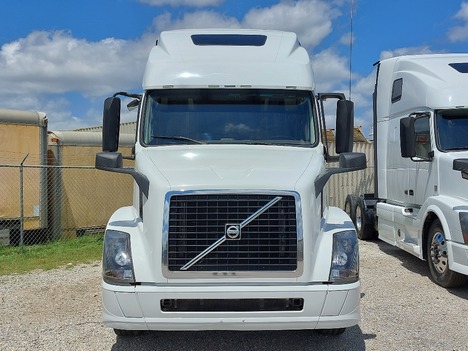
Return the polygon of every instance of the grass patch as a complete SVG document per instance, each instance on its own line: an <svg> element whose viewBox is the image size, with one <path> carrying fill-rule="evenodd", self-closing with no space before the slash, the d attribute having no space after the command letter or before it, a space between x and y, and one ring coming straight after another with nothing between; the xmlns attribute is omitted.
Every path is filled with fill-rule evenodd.
<svg viewBox="0 0 468 351"><path fill-rule="evenodd" d="M0 246L0 275L5 275L15 273L23 273L38 269L48 270L60 267L69 264L75 265L89 263L101 259L103 243L103 234L93 234L67 240L62 240L45 244L28 246L24 246L23 252L20 247L4 246Z"/></svg>

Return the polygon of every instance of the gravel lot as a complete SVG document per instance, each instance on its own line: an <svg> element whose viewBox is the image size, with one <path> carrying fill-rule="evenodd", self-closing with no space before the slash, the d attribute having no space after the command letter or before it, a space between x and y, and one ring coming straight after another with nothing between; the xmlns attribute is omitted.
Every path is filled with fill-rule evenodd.
<svg viewBox="0 0 468 351"><path fill-rule="evenodd" d="M430 281L426 263L408 254L379 241L361 243L362 312L360 325L348 329L339 337L322 336L310 331L222 332L156 332L133 338L116 337L112 330L100 325L100 263L85 266L69 267L45 272L39 271L23 275L0 276L0 350L164 350L171 351L194 350L249 350L373 350L468 350L468 286L450 291L439 287Z"/></svg>

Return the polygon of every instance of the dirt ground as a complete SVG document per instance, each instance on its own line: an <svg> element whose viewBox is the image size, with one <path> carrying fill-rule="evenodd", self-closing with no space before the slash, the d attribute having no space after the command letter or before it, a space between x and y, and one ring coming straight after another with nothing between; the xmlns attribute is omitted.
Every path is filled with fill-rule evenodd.
<svg viewBox="0 0 468 351"><path fill-rule="evenodd" d="M100 263L76 267L70 266L50 271L37 271L26 274L0 277L0 350L167 350L171 351L194 350L270 350L418 350L468 350L468 287L447 290L436 285L429 278L426 263L380 241L360 242L362 295L361 308L361 323L346 330L344 334L338 337L322 336L310 331L284 331L236 332L211 331L201 332L153 332L137 337L127 338L117 337L112 330L100 325Z"/></svg>

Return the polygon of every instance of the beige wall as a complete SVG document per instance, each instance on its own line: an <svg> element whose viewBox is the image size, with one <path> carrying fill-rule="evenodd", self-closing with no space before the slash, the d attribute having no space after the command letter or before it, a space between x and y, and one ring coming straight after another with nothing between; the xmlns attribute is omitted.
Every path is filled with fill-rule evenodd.
<svg viewBox="0 0 468 351"><path fill-rule="evenodd" d="M62 145L61 150L61 163L64 167L60 169L60 180L50 187L49 203L60 207L53 213L60 214L61 230L65 236L74 236L77 228L104 227L112 213L118 208L131 205L133 197L133 179L130 175L101 171L94 168L96 152L102 151L100 146L78 146ZM121 147L120 151L125 155L130 155L131 147ZM124 160L124 166L133 167L133 161Z"/></svg>
<svg viewBox="0 0 468 351"><path fill-rule="evenodd" d="M347 194L356 194L358 195L366 193L374 193L374 166L373 143L367 142L355 142L353 145L353 152L362 152L366 154L367 162L367 169L353 172L336 174L331 177L328 183L329 204L343 209ZM334 149L334 144L330 142L330 148Z"/></svg>
<svg viewBox="0 0 468 351"><path fill-rule="evenodd" d="M42 127L35 125L0 124L0 165L10 165L19 166L27 155L24 165L40 165L40 132ZM9 194L0 200L0 219L12 219L20 217L20 171L19 167L0 167L0 194ZM39 227L40 185L40 169L23 168L23 194L24 216L29 217L25 224L25 229L31 229Z"/></svg>

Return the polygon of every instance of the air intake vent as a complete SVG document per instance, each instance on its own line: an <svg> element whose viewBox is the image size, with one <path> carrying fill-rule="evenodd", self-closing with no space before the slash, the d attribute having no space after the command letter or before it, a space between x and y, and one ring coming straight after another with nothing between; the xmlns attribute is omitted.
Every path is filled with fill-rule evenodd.
<svg viewBox="0 0 468 351"><path fill-rule="evenodd" d="M251 35L229 34L198 34L191 36L193 43L198 46L262 46L265 44L267 37L264 35Z"/></svg>
<svg viewBox="0 0 468 351"><path fill-rule="evenodd" d="M468 73L468 63L452 63L448 65L450 66L456 70L461 73Z"/></svg>

